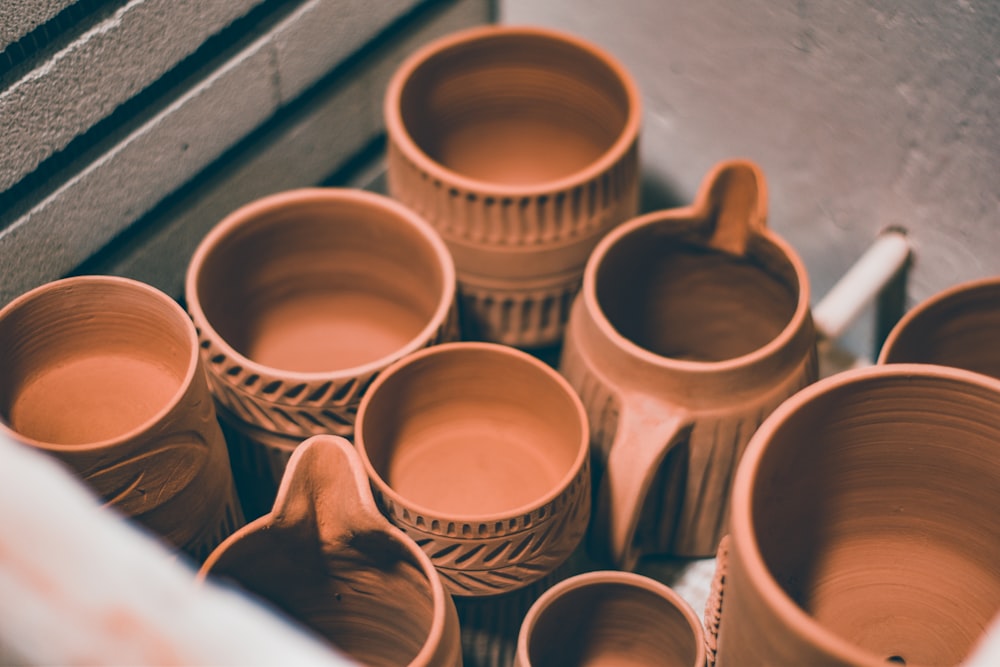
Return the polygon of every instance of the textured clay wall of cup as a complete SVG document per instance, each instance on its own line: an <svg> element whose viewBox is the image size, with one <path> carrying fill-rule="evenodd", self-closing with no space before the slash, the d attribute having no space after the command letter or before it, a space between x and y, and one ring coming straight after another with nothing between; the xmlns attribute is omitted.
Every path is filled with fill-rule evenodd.
<svg viewBox="0 0 1000 667"><path fill-rule="evenodd" d="M458 620L454 605L428 557L416 544L382 516L374 502L367 477L351 444L339 436L313 436L302 443L291 456L272 511L244 526L212 553L201 570L201 577L227 578L313 631L359 663L372 667L458 667L462 666Z"/></svg>
<svg viewBox="0 0 1000 667"><path fill-rule="evenodd" d="M565 570L565 563L585 535L590 513L590 473L586 416L580 401L566 381L551 368L526 353L498 344L465 342L440 345L411 355L382 373L362 400L355 441L383 512L427 551L455 599L462 621L463 641L470 659L478 655L475 664L493 664L513 646L521 618L538 594Z"/></svg>
<svg viewBox="0 0 1000 667"><path fill-rule="evenodd" d="M610 55L574 36L534 27L490 26L462 31L435 41L414 53L396 71L388 86L384 106L388 137L388 176L390 193L431 222L442 234L455 258L461 292L464 336L520 346L542 346L559 341L586 259L598 240L610 229L637 213L639 185L638 140L641 112L639 91L627 71Z"/></svg>
<svg viewBox="0 0 1000 667"><path fill-rule="evenodd" d="M181 307L162 292L142 283L118 277L84 276L52 282L25 293L0 311L0 429L16 440L57 457L84 480L107 504L140 522L199 561L244 521L233 486L228 456L200 359L194 327Z"/></svg>
<svg viewBox="0 0 1000 667"><path fill-rule="evenodd" d="M960 284L941 292L919 304L908 312L896 325L884 343L879 358L879 363L925 363L956 367L1000 379L1000 276Z"/></svg>
<svg viewBox="0 0 1000 667"><path fill-rule="evenodd" d="M591 542L595 556L629 570L643 551L694 557L713 556L724 529L732 474L747 442L762 420L782 401L817 378L816 337L809 309L809 290L805 268L793 248L766 227L766 189L763 173L752 162L737 160L719 163L705 180L693 206L651 213L617 227L600 243L587 263L582 289L573 307L559 368L582 397L590 418L598 493Z"/></svg>
<svg viewBox="0 0 1000 667"><path fill-rule="evenodd" d="M320 188L288 191L252 202L228 215L203 239L190 262L186 282L187 305L197 329L214 396L227 411L252 428L300 439L323 433L351 436L360 398L379 371L411 352L457 336L455 267L446 247L435 230L415 213L387 197L356 190Z"/></svg>
<svg viewBox="0 0 1000 667"><path fill-rule="evenodd" d="M930 365L896 364L841 373L803 390L778 408L754 436L739 467L733 491L731 528L718 635L717 667L787 664L816 665L956 665L966 658L1000 610L1000 538L996 513L1000 503L1000 381L967 371Z"/></svg>
<svg viewBox="0 0 1000 667"><path fill-rule="evenodd" d="M519 634L515 667L595 667L604 666L655 667L704 667L706 663L704 632L696 614L678 594L660 582L636 574L613 571L596 571L575 576L558 583L541 596L526 615Z"/></svg>

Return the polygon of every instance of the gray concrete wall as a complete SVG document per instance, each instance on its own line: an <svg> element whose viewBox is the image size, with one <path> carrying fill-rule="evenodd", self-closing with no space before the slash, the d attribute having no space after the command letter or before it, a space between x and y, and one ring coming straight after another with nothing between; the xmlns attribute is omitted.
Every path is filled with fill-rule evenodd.
<svg viewBox="0 0 1000 667"><path fill-rule="evenodd" d="M760 162L770 182L770 226L786 237L804 257L812 280L814 299L822 296L884 226L901 226L908 229L916 252L909 285L909 302L919 301L959 281L1000 273L1000 4L994 0L838 0L700 0L502 0L501 21L512 23L537 23L574 32L612 51L638 79L645 101L642 149L649 205L689 201L712 163L729 156L745 156ZM868 353L870 320L851 330L846 343L859 353Z"/></svg>

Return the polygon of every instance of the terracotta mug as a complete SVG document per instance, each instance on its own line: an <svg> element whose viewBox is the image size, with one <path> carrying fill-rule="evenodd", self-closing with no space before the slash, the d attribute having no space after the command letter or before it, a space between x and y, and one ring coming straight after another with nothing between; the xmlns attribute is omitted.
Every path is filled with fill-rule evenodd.
<svg viewBox="0 0 1000 667"><path fill-rule="evenodd" d="M598 493L591 542L595 556L631 570L642 551L699 557L713 555L724 528L732 473L747 442L757 426L780 402L817 378L816 339L809 308L809 291L805 268L793 249L765 226L766 198L764 176L755 164L745 161L726 161L716 166L705 180L693 206L647 214L619 226L600 242L587 264L581 292L574 305L559 367L584 400L591 424Z"/></svg>
<svg viewBox="0 0 1000 667"><path fill-rule="evenodd" d="M996 344L1000 333L1000 276L963 283L941 292L922 302L905 314L889 334L881 350L878 363L925 363L956 367L1000 378L1000 347Z"/></svg>
<svg viewBox="0 0 1000 667"><path fill-rule="evenodd" d="M778 408L753 436L737 472L732 498L731 528L718 634L717 667L784 664L863 665L955 665L967 657L1000 610L1000 537L995 513L1000 504L1000 381L964 370L920 364L895 364L840 373L805 389Z"/></svg>
<svg viewBox="0 0 1000 667"><path fill-rule="evenodd" d="M538 594L566 572L567 562L585 534L590 514L590 475L587 418L578 397L558 373L532 356L510 347L489 343L449 343L420 351L393 365L376 379L359 408L355 444L370 478L381 510L428 553L455 598L462 624L466 654L478 664L494 664L512 650L520 620Z"/></svg>
<svg viewBox="0 0 1000 667"><path fill-rule="evenodd" d="M225 541L206 561L199 576L227 578L318 634L334 646L362 664L372 666L454 667L462 665L458 621L452 601L426 553L381 515L373 500L367 477L351 444L339 436L312 436L292 453L272 511L248 524Z"/></svg>
<svg viewBox="0 0 1000 667"><path fill-rule="evenodd" d="M430 221L444 237L455 259L461 295L464 336L526 347L558 343L589 252L607 231L637 213L639 184L638 143L641 95L628 72L607 53L577 37L543 28L493 25L465 30L437 40L416 51L398 68L388 86L384 106L388 140L387 170L390 194Z"/></svg>
<svg viewBox="0 0 1000 667"><path fill-rule="evenodd" d="M0 430L16 440L56 457L82 478L110 506L133 518L200 561L244 520L235 493L226 450L200 360L194 327L182 308L158 289L129 279L106 276L81 276L48 283L19 296L0 311Z"/></svg>
<svg viewBox="0 0 1000 667"><path fill-rule="evenodd" d="M234 211L205 236L191 259L186 278L187 306L197 327L213 393L225 410L252 429L300 439L319 433L351 436L359 400L375 376L388 365L414 351L457 336L454 264L438 234L419 216L387 197L356 190L314 187L264 197ZM267 452L268 442L250 437L238 439L251 448L234 459L260 459L261 469L279 453ZM273 496L281 470L275 467L276 478L261 480Z"/></svg>
<svg viewBox="0 0 1000 667"><path fill-rule="evenodd" d="M596 571L575 576L560 582L541 596L526 615L519 634L515 667L596 667L600 665L627 665L631 667L705 667L706 653L703 630L695 612L677 593L662 583L641 575L616 571Z"/></svg>

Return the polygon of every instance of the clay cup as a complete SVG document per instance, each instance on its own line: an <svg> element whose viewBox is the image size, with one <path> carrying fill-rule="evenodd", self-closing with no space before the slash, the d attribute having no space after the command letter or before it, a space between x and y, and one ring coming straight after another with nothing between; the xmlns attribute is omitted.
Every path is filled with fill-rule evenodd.
<svg viewBox="0 0 1000 667"><path fill-rule="evenodd" d="M963 283L941 292L922 302L905 314L889 334L881 350L878 363L925 363L956 367L1000 379L1000 347L997 343L1000 338L1000 276Z"/></svg>
<svg viewBox="0 0 1000 667"><path fill-rule="evenodd" d="M195 329L183 309L165 294L148 285L125 278L105 276L81 276L48 283L19 296L0 311L0 429L15 440L54 456L81 477L107 505L136 520L199 561L243 522L230 471L228 456L200 359Z"/></svg>
<svg viewBox="0 0 1000 667"><path fill-rule="evenodd" d="M272 511L248 524L225 541L207 560L199 576L226 578L314 632L358 662L373 667L458 667L462 665L458 621L453 603L426 553L378 513L365 473L350 442L339 436L312 436L292 453Z"/></svg>
<svg viewBox="0 0 1000 667"><path fill-rule="evenodd" d="M461 297L463 334L466 339L487 340L522 347L539 347L559 342L588 254L607 231L637 213L639 186L638 143L641 95L629 74L612 56L575 36L536 27L488 26L462 31L434 41L411 55L396 71L388 86L384 106L388 140L387 168L390 194L426 218L442 234L455 259Z"/></svg>
<svg viewBox="0 0 1000 667"><path fill-rule="evenodd" d="M995 513L1000 504L1000 381L960 369L918 364L894 364L840 373L808 387L775 410L755 434L737 471L731 502L731 527L718 633L717 666L794 664L811 665L955 665L965 660L1000 610L1000 536Z"/></svg>
<svg viewBox="0 0 1000 667"><path fill-rule="evenodd" d="M355 442L383 512L426 549L453 594L460 596L494 595L518 589L545 576L564 562L582 539L589 516L590 471L587 453L588 430L582 404L564 379L542 362L513 348L489 343L448 343L418 352L392 366L376 379L360 406Z"/></svg>
<svg viewBox="0 0 1000 667"><path fill-rule="evenodd" d="M596 571L574 576L553 586L537 600L524 619L518 639L515 667L596 667L600 665L628 665L632 667L705 667L706 653L703 630L695 612L677 593L662 583L641 575L616 571Z"/></svg>
<svg viewBox="0 0 1000 667"><path fill-rule="evenodd" d="M252 435L258 430L301 440L314 434L352 435L359 400L378 372L393 362L417 350L457 336L454 264L438 234L419 216L389 198L364 191L330 188L313 188L284 192L255 201L226 216L201 242L189 263L186 282L187 306L197 328L212 390L230 423L249 427L231 441L250 443L234 460L259 459L255 469L273 472L256 483L270 487L271 499L282 471L280 463L287 452L269 452L269 441Z"/></svg>
<svg viewBox="0 0 1000 667"><path fill-rule="evenodd" d="M735 160L721 163L707 176L693 206L646 214L618 227L602 240L587 263L582 289L573 307L559 368L584 400L593 434L594 470L597 489L591 538L593 556L630 570L643 552L690 557L713 556L724 529L732 474L747 441L770 410L817 377L816 347L805 268L791 246L765 227L766 193L763 173L750 161Z"/></svg>

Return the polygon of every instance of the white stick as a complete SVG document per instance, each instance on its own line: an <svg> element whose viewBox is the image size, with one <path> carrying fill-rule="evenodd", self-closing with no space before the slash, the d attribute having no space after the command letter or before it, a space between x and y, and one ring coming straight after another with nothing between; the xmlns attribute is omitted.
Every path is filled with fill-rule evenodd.
<svg viewBox="0 0 1000 667"><path fill-rule="evenodd" d="M819 334L828 339L837 339L853 323L862 311L885 287L892 278L902 269L910 254L910 245L904 233L894 230L887 230L881 234L869 248L841 278L813 309L813 317Z"/></svg>
<svg viewBox="0 0 1000 667"><path fill-rule="evenodd" d="M184 665L308 665L344 667L348 661L243 595L210 583L198 584L192 568L112 511L101 507L88 489L46 455L15 443L0 434L0 660L3 664Z"/></svg>

